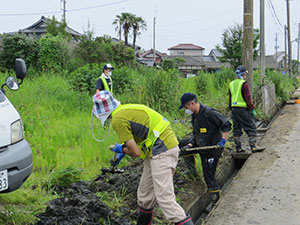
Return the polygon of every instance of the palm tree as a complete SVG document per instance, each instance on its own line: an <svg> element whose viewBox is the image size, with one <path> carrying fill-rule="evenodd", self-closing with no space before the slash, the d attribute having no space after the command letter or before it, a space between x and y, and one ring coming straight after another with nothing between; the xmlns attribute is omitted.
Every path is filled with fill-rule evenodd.
<svg viewBox="0 0 300 225"><path fill-rule="evenodd" d="M146 22L140 17L136 17L135 14L133 18L132 17L132 22L131 22L133 30L133 48L135 51L135 47L137 36L141 34L139 31L141 29L146 30L147 28Z"/></svg>
<svg viewBox="0 0 300 225"><path fill-rule="evenodd" d="M133 14L129 13L121 13L121 15L117 15L115 21L114 19L113 25L117 25L116 26L115 30L120 32L119 33L121 34L120 29L122 28L124 33L124 37L125 41L124 40L125 46L128 46L128 41L129 31L132 26L132 19L134 16Z"/></svg>

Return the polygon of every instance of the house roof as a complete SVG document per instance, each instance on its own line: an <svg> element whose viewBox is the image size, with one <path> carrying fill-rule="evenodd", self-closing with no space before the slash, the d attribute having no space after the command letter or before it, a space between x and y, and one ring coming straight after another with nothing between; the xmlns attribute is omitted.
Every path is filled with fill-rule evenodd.
<svg viewBox="0 0 300 225"><path fill-rule="evenodd" d="M220 51L216 49L212 49L209 54L211 56L219 57L223 56L222 52L220 52Z"/></svg>
<svg viewBox="0 0 300 225"><path fill-rule="evenodd" d="M203 48L203 47L192 44L179 44L170 48L167 49L169 50L205 50L205 48Z"/></svg>
<svg viewBox="0 0 300 225"><path fill-rule="evenodd" d="M153 49L151 49L144 52L144 53L139 56L141 57L145 57L149 54L153 54ZM163 56L167 56L167 54L166 53L162 53L156 50L155 49L155 54L161 57Z"/></svg>
<svg viewBox="0 0 300 225"><path fill-rule="evenodd" d="M18 33L35 33L37 34L46 33L47 25L47 21L51 20L42 16L39 20L30 26L26 28L22 29L19 29ZM67 26L65 31L73 36L82 36L82 34ZM58 28L59 24L59 23L57 23L56 25Z"/></svg>

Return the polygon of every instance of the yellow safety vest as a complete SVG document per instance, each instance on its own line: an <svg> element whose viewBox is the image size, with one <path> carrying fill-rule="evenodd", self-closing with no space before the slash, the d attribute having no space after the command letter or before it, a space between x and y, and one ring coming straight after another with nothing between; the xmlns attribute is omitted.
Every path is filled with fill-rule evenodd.
<svg viewBox="0 0 300 225"><path fill-rule="evenodd" d="M110 92L113 93L113 85L112 80L109 76L109 78L111 82L111 88L109 88L109 86L107 82L105 77L101 75L100 77L104 86L104 88L105 90Z"/></svg>
<svg viewBox="0 0 300 225"><path fill-rule="evenodd" d="M231 107L247 107L247 105L242 95L242 85L247 81L240 79L235 79L235 80L231 82L229 86L231 94Z"/></svg>
<svg viewBox="0 0 300 225"><path fill-rule="evenodd" d="M125 105L121 105L116 109L112 112L112 117L118 112L125 109L142 110L146 112L150 119L149 120L149 130L146 139L139 143L137 143L138 146L141 151L141 155L140 158L144 160L148 153L150 158L152 157L152 148L157 139L165 130L170 123L170 122L161 115L147 106L138 104L127 104Z"/></svg>

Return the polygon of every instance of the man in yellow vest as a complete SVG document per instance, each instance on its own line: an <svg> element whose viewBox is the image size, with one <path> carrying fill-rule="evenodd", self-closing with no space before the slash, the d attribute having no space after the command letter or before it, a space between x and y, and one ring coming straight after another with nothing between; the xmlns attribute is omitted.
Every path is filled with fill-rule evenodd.
<svg viewBox="0 0 300 225"><path fill-rule="evenodd" d="M112 93L113 88L111 76L114 69L111 65L112 64L105 64L103 68L103 72L97 81L96 86L96 93L102 90L106 90L111 92Z"/></svg>
<svg viewBox="0 0 300 225"><path fill-rule="evenodd" d="M111 119L111 123L118 136L120 144L116 144L114 149L111 150L118 154L116 162L111 160L112 165L117 166L125 155L125 154L134 157L140 157L143 161L143 171L137 192L139 211L137 225L150 225L152 222L152 210L156 203L159 205L167 220L176 224L185 225L193 225L192 219L176 201L173 182L173 176L177 164L179 151L177 139L169 123L165 118L155 111L146 106L138 104L131 104L121 105L119 101L113 98L110 92L106 91L100 91L94 95L93 99L94 105L93 112L101 121L102 127L107 119Z"/></svg>
<svg viewBox="0 0 300 225"><path fill-rule="evenodd" d="M233 136L236 147L236 152L246 152L242 147L241 139L240 138L242 134L242 128L246 132L249 138L249 142L250 148L253 153L265 150L265 148L257 146L256 141L257 132L255 122L253 118L256 117L256 114L250 92L250 89L247 81L246 80L246 75L248 71L246 70L245 66L242 65L237 67L236 72L235 70L236 79L230 83L229 88L229 107L232 113L231 116L233 123Z"/></svg>

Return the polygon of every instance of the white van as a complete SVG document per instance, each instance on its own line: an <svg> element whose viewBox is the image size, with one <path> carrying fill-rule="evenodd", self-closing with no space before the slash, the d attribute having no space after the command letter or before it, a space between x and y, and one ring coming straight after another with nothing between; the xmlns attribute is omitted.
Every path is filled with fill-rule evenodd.
<svg viewBox="0 0 300 225"><path fill-rule="evenodd" d="M13 191L19 188L30 175L32 171L33 164L32 157L32 151L28 143L24 138L24 130L20 116L17 111L5 95L4 87L6 86L12 90L17 90L25 77L27 70L24 60L20 59L16 59L16 77L22 81L20 83L15 77L8 77L5 83L1 86L0 93L0 193Z"/></svg>

